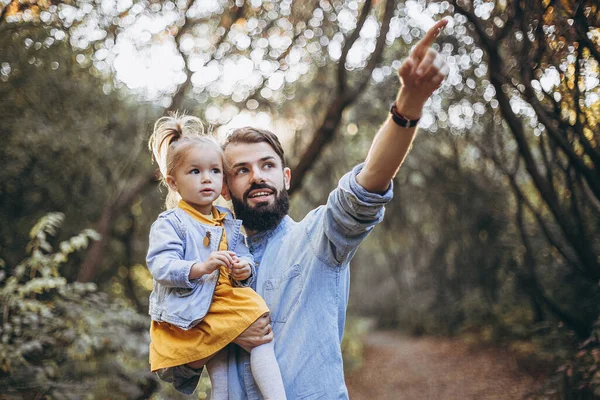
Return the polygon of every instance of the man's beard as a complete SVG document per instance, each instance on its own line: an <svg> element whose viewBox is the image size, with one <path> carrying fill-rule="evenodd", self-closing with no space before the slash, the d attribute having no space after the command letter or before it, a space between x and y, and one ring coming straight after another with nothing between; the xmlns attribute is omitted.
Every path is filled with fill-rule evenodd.
<svg viewBox="0 0 600 400"><path fill-rule="evenodd" d="M284 188L279 192L274 188L266 184L259 184L253 183L249 189L244 194L242 199L231 196L233 207L235 212L236 218L241 219L245 228L251 231L260 232L274 229L284 217L288 214L289 206L289 197L286 189ZM275 196L275 201L271 204L259 204L254 207L250 207L247 202L248 198L250 192L259 189L270 189Z"/></svg>

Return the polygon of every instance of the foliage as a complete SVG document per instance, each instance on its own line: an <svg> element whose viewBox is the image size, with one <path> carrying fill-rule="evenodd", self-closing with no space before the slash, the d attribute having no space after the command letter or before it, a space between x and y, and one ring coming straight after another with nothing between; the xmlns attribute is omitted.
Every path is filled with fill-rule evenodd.
<svg viewBox="0 0 600 400"><path fill-rule="evenodd" d="M344 370L346 373L357 370L362 366L363 354L364 349L362 340L364 335L365 335L373 328L374 324L372 320L360 317L348 317L341 346L343 356L344 366Z"/></svg>
<svg viewBox="0 0 600 400"><path fill-rule="evenodd" d="M574 396L582 396L600 398L600 317L596 322L594 328L590 337L578 345L576 350L563 363L558 370L565 383L563 390L570 392L571 398L577 398Z"/></svg>
<svg viewBox="0 0 600 400"><path fill-rule="evenodd" d="M598 226L600 183L596 172L600 151L597 133L599 84L597 80L589 80L588 76L597 76L600 59L599 47L594 38L599 29L597 2L583 1L575 5L569 2L535 2L528 6L520 1L490 3L486 6L453 1L454 8L468 23L464 36L474 37L471 44L465 47L469 53L482 55L482 64L465 69L464 76L472 79L485 73L483 100L485 114L471 118L467 115L460 119L463 125L454 127L456 132L464 132L483 158L493 163L498 172L505 176L515 203L514 222L523 247L516 261L517 267L512 269L523 292L542 308L562 321L583 338L587 336L600 311L598 284L600 277ZM573 284L562 288L552 284L568 274ZM564 304L556 299L564 297L578 300ZM551 272L553 280L545 281L546 272Z"/></svg>
<svg viewBox="0 0 600 400"><path fill-rule="evenodd" d="M110 82L99 76L86 65L80 63L65 39L57 39L44 26L26 26L15 32L0 35L0 46L3 50L0 59L0 106L3 112L0 128L4 144L0 149L3 167L0 171L0 217L4 222L0 227L0 249L6 261L14 265L23 258L28 228L45 213L55 209L67 215L61 235L72 235L82 226L97 226L101 216L125 195L136 188L140 172L151 165L144 143L156 114L152 107L134 104L124 92L111 88ZM126 212L112 218L109 232L103 232L104 248L113 256L98 268L104 277L95 281L104 291L111 291L112 286L128 280L116 278L115 269L122 265L135 265L134 260L143 260L149 226L159 211L161 201L158 195L140 198L134 195L132 204L127 204ZM62 268L62 274L68 281L75 279L80 269L82 254L74 254ZM156 187L149 178L139 192ZM143 204L155 210L154 214L141 212Z"/></svg>
<svg viewBox="0 0 600 400"><path fill-rule="evenodd" d="M0 384L3 388L3 398L12 399L50 398L61 399L105 398L109 392L111 399L145 399L159 386L154 377L147 371L147 320L119 301L110 300L107 295L97 291L94 283L68 283L60 274L60 267L72 253L86 247L89 241L99 239L94 231L87 230L59 244L57 252L52 250L48 236L55 236L64 218L61 213L51 213L42 218L30 232L29 256L16 266L4 265L0 285L0 302L3 306L0 312Z"/></svg>

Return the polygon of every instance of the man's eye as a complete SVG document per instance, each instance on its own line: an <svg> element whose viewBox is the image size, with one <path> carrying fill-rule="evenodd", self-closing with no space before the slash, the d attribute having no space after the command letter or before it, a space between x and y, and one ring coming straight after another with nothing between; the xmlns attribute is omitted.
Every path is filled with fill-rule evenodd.
<svg viewBox="0 0 600 400"><path fill-rule="evenodd" d="M236 175L239 175L247 172L248 170L245 168L241 168L236 171Z"/></svg>
<svg viewBox="0 0 600 400"><path fill-rule="evenodd" d="M272 168L275 166L271 163L267 163L263 166L266 168Z"/></svg>

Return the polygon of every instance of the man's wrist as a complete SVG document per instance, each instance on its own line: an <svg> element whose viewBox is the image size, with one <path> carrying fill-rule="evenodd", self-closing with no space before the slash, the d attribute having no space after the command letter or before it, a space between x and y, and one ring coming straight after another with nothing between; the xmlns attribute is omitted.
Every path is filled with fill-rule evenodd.
<svg viewBox="0 0 600 400"><path fill-rule="evenodd" d="M418 123L420 119L410 119L406 117L402 114L398 112L395 101L391 106L390 111L392 119L396 125L406 128L410 128L415 127Z"/></svg>
<svg viewBox="0 0 600 400"><path fill-rule="evenodd" d="M403 87L402 87L397 96L395 103L397 112L406 118L410 120L416 120L421 119L424 102L419 101L419 96L411 93Z"/></svg>

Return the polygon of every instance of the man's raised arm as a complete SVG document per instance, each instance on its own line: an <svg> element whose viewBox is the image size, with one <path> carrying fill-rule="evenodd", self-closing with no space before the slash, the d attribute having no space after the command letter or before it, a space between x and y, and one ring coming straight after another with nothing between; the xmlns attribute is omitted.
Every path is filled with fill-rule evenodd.
<svg viewBox="0 0 600 400"><path fill-rule="evenodd" d="M416 120L420 118L424 104L434 91L439 87L449 70L442 57L437 51L433 50L431 46L439 34L447 24L447 20L441 20L432 27L415 47L412 53L402 64L398 71L402 84L395 101L397 116L401 123L410 120ZM416 133L416 127L403 127L394 122L391 113L374 139L366 159L364 168L357 176L357 182L368 191L374 193L383 193L389 186L391 180L397 173L409 150Z"/></svg>

